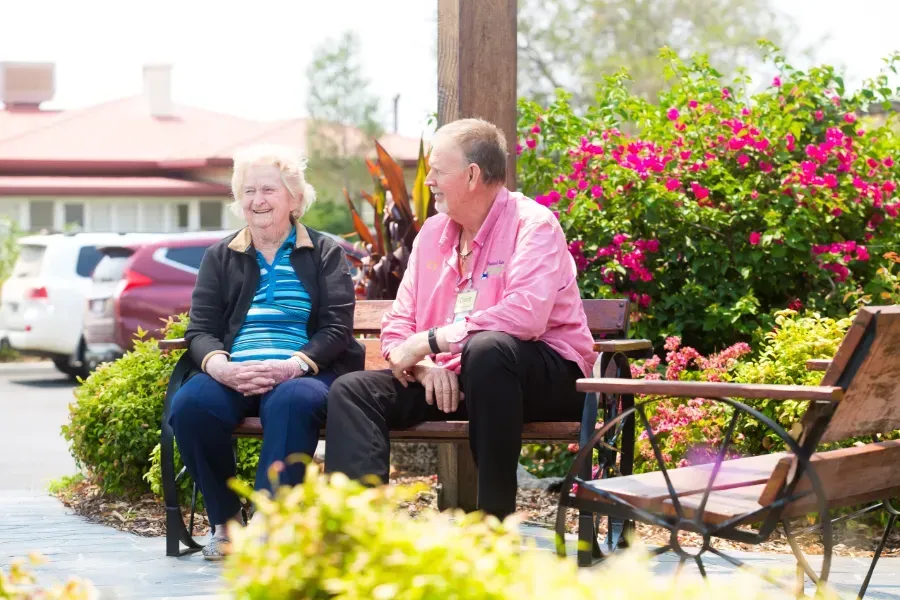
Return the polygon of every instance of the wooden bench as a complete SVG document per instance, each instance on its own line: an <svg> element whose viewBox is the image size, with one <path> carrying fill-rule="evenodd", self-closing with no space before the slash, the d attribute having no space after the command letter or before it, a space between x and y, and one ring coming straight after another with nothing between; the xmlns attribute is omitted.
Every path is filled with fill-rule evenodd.
<svg viewBox="0 0 900 600"><path fill-rule="evenodd" d="M449 421L445 422L425 422L407 429L392 430L390 434L393 441L438 443L438 504L440 509L453 508L474 510L477 496L477 471L468 446L468 421ZM167 391L162 421L161 448L164 496L167 509L167 555L176 556L202 548L192 536L194 507L192 501L190 527L185 526L177 496L177 480L186 473L175 474L173 436L168 420L172 398L194 365L186 352L178 361ZM626 339L629 321L629 303L624 300L583 300L589 327L596 340L595 347L603 356L601 362L621 375L628 369L628 357L644 355L653 349L649 341ZM365 370L377 370L389 367L383 358L379 339L382 317L391 305L392 301L357 301L354 318L354 334L366 348ZM583 429L581 422L536 422L524 424L523 443L546 442L569 443L585 441L593 430L600 409L590 394L582 421L590 423L590 427ZM251 417L243 420L235 430L235 437L261 437L263 432L259 417ZM164 351L182 350L188 347L183 339L159 341L160 346ZM180 548L180 543L188 547L184 552ZM324 438L324 428L319 437Z"/></svg>
<svg viewBox="0 0 900 600"><path fill-rule="evenodd" d="M591 378L578 381L579 390L606 395L622 394L717 399L731 406L732 420L748 416L765 424L786 443L786 453L723 460L726 452L720 447L714 462L618 478L587 481L578 476L578 464L586 458L582 449L564 485L559 510L563 515L567 507L588 508L595 512L654 524L672 531L672 542L656 552L675 552L683 562L696 561L704 573L700 556L685 551L675 540L685 529L705 536L749 543L764 543L780 522L794 550L800 570L814 581L826 581L830 565L832 523L828 511L879 500L875 507L900 494L900 440L876 441L875 435L900 430L900 306L862 308L832 361L809 361L806 368L825 372L820 386L790 386ZM812 569L795 543L788 519L818 512L825 551L820 570ZM730 398L809 401L808 407L797 429L790 434L752 408ZM818 444L871 436L872 442L818 453ZM882 548L878 548L859 594L862 598ZM710 547L708 540L699 553L711 552L723 557L723 552ZM621 418L634 418L652 398ZM641 419L652 447L655 438L645 420ZM885 539L897 516L892 508ZM601 429L594 437L595 441L604 437ZM573 494L569 483L579 485ZM616 425L608 422L603 429Z"/></svg>

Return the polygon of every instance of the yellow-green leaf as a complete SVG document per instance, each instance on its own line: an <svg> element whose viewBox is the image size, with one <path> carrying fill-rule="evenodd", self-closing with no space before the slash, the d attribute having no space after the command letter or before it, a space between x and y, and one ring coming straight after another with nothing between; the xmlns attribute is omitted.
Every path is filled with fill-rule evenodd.
<svg viewBox="0 0 900 600"><path fill-rule="evenodd" d="M433 199L430 188L425 183L426 177L429 170L428 158L424 151L424 141L420 138L419 154L417 162L416 175L412 190L413 198L413 204L418 224L421 226L427 218L433 214Z"/></svg>

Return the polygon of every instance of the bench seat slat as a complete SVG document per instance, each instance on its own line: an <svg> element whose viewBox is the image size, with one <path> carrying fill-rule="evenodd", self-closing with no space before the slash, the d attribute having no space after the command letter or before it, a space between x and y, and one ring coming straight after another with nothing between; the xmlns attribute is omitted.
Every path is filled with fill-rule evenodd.
<svg viewBox="0 0 900 600"><path fill-rule="evenodd" d="M424 422L407 429L391 430L391 438L400 441L441 441L468 440L469 421L448 421L446 422ZM573 422L535 422L525 424L523 430L523 441L561 441L578 442L581 424ZM259 417L248 417L239 424L234 433L238 437L262 437L262 426ZM320 431L320 438L324 439L325 429Z"/></svg>
<svg viewBox="0 0 900 600"><path fill-rule="evenodd" d="M591 486L613 494L635 506L649 510L660 510L664 501L670 498L665 479L660 471L656 471L635 475L590 481ZM714 489L725 489L766 483L780 460L785 455L781 453L724 461L716 478ZM708 484L713 467L712 463L667 470L678 497L703 492ZM578 494L602 502L606 501L588 488ZM759 499L759 491L754 499Z"/></svg>

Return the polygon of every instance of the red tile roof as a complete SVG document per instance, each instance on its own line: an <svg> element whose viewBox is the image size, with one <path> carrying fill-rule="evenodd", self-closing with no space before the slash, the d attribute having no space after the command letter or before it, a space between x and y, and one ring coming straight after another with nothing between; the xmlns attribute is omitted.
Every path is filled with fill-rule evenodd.
<svg viewBox="0 0 900 600"><path fill-rule="evenodd" d="M169 196L219 197L230 196L230 187L221 184L156 177L76 177L54 176L0 176L0 196L12 196L16 195L39 196L49 195L58 196L121 196L125 195L162 197Z"/></svg>
<svg viewBox="0 0 900 600"><path fill-rule="evenodd" d="M0 172L10 172L23 161L32 162L49 161L59 164L75 161L82 163L147 163L148 167L164 164L190 164L209 159L218 159L230 166L230 158L237 147L251 143L264 142L290 144L305 150L307 123L305 118L265 123L188 106L176 105L174 118L153 118L144 96L136 96L77 110L58 112L26 110L0 110L0 166ZM419 141L391 135L391 143L398 153L396 160L416 161Z"/></svg>

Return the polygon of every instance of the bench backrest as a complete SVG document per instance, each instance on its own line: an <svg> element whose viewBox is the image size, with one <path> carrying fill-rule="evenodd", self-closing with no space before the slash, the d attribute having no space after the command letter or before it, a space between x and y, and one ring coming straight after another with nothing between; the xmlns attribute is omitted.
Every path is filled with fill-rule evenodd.
<svg viewBox="0 0 900 600"><path fill-rule="evenodd" d="M359 340L366 346L366 370L387 369L387 364L382 357L379 338L383 314L391 307L393 300L361 300L356 302L354 321L354 336L376 336L372 338ZM620 299L590 299L583 302L588 325L595 338L622 338L626 337L629 321L629 301Z"/></svg>
<svg viewBox="0 0 900 600"><path fill-rule="evenodd" d="M823 443L843 440L848 438L885 433L900 429L900 305L887 306L872 306L861 308L824 376L821 385L843 387L845 392L819 441ZM816 416L817 409L811 405L804 420L804 434Z"/></svg>

